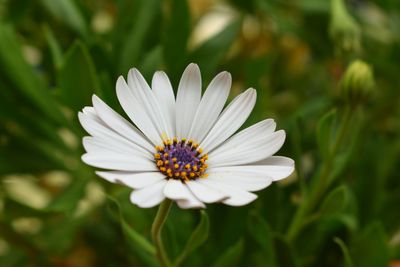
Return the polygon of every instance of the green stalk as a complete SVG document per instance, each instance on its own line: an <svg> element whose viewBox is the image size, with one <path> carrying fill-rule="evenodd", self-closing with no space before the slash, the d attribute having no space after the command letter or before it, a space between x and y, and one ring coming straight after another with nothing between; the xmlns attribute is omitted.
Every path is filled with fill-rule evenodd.
<svg viewBox="0 0 400 267"><path fill-rule="evenodd" d="M166 267L171 267L172 265L170 260L164 247L164 245L162 239L162 229L166 220L172 205L172 201L168 199L165 199L160 205L155 218L152 226L151 233L154 244L155 244L157 253L156 254L161 266Z"/></svg>
<svg viewBox="0 0 400 267"><path fill-rule="evenodd" d="M332 171L332 167L334 159L345 138L354 109L346 105L343 115L342 123L337 135L337 137L334 143L327 159L324 163L320 172L318 176L313 179L313 185L303 204L299 207L289 228L286 235L289 242L293 242L302 229L305 225L306 217L316 208L322 197L332 182L331 175Z"/></svg>

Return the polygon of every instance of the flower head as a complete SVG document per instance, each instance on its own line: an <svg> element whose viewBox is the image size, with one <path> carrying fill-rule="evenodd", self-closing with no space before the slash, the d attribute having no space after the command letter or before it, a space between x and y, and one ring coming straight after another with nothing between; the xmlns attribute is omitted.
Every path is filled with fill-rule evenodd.
<svg viewBox="0 0 400 267"><path fill-rule="evenodd" d="M285 134L283 130L275 131L276 123L271 119L266 119L235 134L251 113L256 101L256 91L251 88L240 94L223 110L228 97L231 85L231 75L225 71L219 74L211 81L202 97L200 70L196 64L190 64L184 72L179 84L176 97L166 74L160 71L155 73L150 87L137 69L130 69L127 82L121 77L117 80L116 89L118 100L133 124L114 111L97 96L93 95L93 107L86 107L79 114L80 123L90 135L83 138L83 144L87 153L82 156L82 160L89 165L102 169L96 172L99 176L111 182L123 184L133 189L130 198L131 202L141 207L153 207L166 198L175 200L181 208L205 208L204 203L221 202L228 205L237 206L248 204L258 197L251 192L263 189L274 181L282 179L291 174L294 168L294 162L289 158L274 155L284 143Z"/></svg>

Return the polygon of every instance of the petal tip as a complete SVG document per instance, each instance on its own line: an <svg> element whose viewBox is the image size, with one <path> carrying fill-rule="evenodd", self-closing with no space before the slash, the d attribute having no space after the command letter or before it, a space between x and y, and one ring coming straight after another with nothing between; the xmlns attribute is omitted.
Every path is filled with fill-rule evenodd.
<svg viewBox="0 0 400 267"><path fill-rule="evenodd" d="M93 94L92 97L92 102L94 105L94 102L98 102L100 99L96 94Z"/></svg>
<svg viewBox="0 0 400 267"><path fill-rule="evenodd" d="M192 62L188 64L187 68L199 68L198 65L198 64Z"/></svg>
<svg viewBox="0 0 400 267"><path fill-rule="evenodd" d="M89 165L91 164L87 161L89 161L88 156L89 158L89 153L86 153L82 155L81 158L82 161L87 164Z"/></svg>
<svg viewBox="0 0 400 267"><path fill-rule="evenodd" d="M123 75L119 75L121 76L118 76L117 80L117 84L119 82L125 82L125 77L124 79Z"/></svg>
<svg viewBox="0 0 400 267"><path fill-rule="evenodd" d="M194 74L198 74L200 73L200 69L198 65L194 63L190 63L186 68L184 71L184 75L185 73L193 75Z"/></svg>
<svg viewBox="0 0 400 267"><path fill-rule="evenodd" d="M239 201L237 200L232 201L232 200L233 199L229 198L223 202L225 204L231 206L235 206L235 207L248 205L249 204L258 198L258 196L257 195L250 192L247 192L247 196L246 198Z"/></svg>
<svg viewBox="0 0 400 267"><path fill-rule="evenodd" d="M286 138L286 134L285 130L282 129L275 132L277 133L275 134L280 135L278 136L284 139Z"/></svg>
<svg viewBox="0 0 400 267"><path fill-rule="evenodd" d="M220 76L223 81L229 83L231 83L232 79L232 77L230 73L226 71L224 71L220 73Z"/></svg>

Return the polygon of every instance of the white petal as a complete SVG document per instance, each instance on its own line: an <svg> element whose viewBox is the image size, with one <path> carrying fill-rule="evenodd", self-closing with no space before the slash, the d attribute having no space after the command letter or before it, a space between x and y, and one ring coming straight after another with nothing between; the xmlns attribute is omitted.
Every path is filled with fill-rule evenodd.
<svg viewBox="0 0 400 267"><path fill-rule="evenodd" d="M289 167L293 168L295 163L293 159L283 156L272 156L270 157L269 157L260 161L254 163L254 164L259 165L271 165L278 166Z"/></svg>
<svg viewBox="0 0 400 267"><path fill-rule="evenodd" d="M241 206L246 205L252 202L256 199L257 199L257 195L253 194L253 193L242 190L230 189L231 194L229 198L223 201L224 204L232 206Z"/></svg>
<svg viewBox="0 0 400 267"><path fill-rule="evenodd" d="M115 136L118 140L118 138L123 139L123 138L109 128L98 116L95 112L93 108L91 109L88 108L90 107L85 107L82 112L78 112L78 118L82 126L85 130L88 133L93 136L98 136L111 138Z"/></svg>
<svg viewBox="0 0 400 267"><path fill-rule="evenodd" d="M112 183L120 183L117 181L117 177L118 178L129 175L142 173L144 172L128 171L96 171L95 173L100 177Z"/></svg>
<svg viewBox="0 0 400 267"><path fill-rule="evenodd" d="M156 183L161 180L165 179L165 176L159 172L141 172L143 173L123 172L119 171L109 172L97 171L96 174L101 177L111 182L116 183L120 183L134 189L138 189L143 188Z"/></svg>
<svg viewBox="0 0 400 267"><path fill-rule="evenodd" d="M168 77L165 73L161 71L157 71L154 75L152 81L152 88L154 95L158 102L161 110L165 116L166 123L171 126L172 134L174 136L176 135L175 130L176 123L175 120L175 98L173 89Z"/></svg>
<svg viewBox="0 0 400 267"><path fill-rule="evenodd" d="M200 102L201 94L201 76L199 68L196 64L191 63L185 70L181 78L178 88L176 103L176 134L178 138L187 138L198 106Z"/></svg>
<svg viewBox="0 0 400 267"><path fill-rule="evenodd" d="M159 145L162 141L161 135L157 127L157 125L152 119L148 112L148 110L145 105L145 103L140 102L133 93L133 89L128 86L122 76L120 76L117 81L116 91L118 99L122 107L128 116L153 144L154 145Z"/></svg>
<svg viewBox="0 0 400 267"><path fill-rule="evenodd" d="M83 108L82 112L93 119L98 120L102 121L101 120L100 117L99 117L94 108L95 107L89 106L87 106Z"/></svg>
<svg viewBox="0 0 400 267"><path fill-rule="evenodd" d="M137 150L135 147L126 145L122 143L117 140L98 138L100 137L85 136L82 142L86 152L95 154L97 153L101 153L105 154L109 152L113 152L125 155L129 157L138 157L142 158L143 157L153 161L153 156L148 152L144 150L144 151Z"/></svg>
<svg viewBox="0 0 400 267"><path fill-rule="evenodd" d="M165 198L163 191L167 181L164 178L163 180L144 188L136 190L133 191L130 196L130 200L132 203L137 205L142 208L150 208L155 206L162 202Z"/></svg>
<svg viewBox="0 0 400 267"><path fill-rule="evenodd" d="M227 146L221 154L218 150L213 151L209 156L209 165L214 167L247 164L261 160L266 158L272 155L278 151L284 143L285 137L285 132L282 130L280 130L271 134L258 136L253 139L247 140L249 139L238 138L243 142L239 143L234 139L231 145L229 141L221 146Z"/></svg>
<svg viewBox="0 0 400 267"><path fill-rule="evenodd" d="M203 183L203 180L207 180L201 178L196 180L186 182L187 185L191 191L199 200L203 202L208 203L218 202L227 198L227 194L224 193L217 189L214 189L209 187Z"/></svg>
<svg viewBox="0 0 400 267"><path fill-rule="evenodd" d="M87 106L82 109L82 112L78 112L78 118L80 119L80 113L85 114L83 115L89 119L87 120L94 121L99 124L100 124L108 129L110 128L102 121L102 120L98 115L95 110L94 107L90 106ZM86 131L89 132L85 127L86 126L82 125ZM81 123L82 124L82 123L80 120Z"/></svg>
<svg viewBox="0 0 400 267"><path fill-rule="evenodd" d="M110 147L110 150L113 146L116 148L121 148L125 146L127 150L128 149L135 151L144 157L151 158L151 153L143 148L139 146L128 140L109 128L97 115L96 113L89 113L87 108L85 113L79 112L78 115L79 120L84 129L91 135L97 139L99 139Z"/></svg>
<svg viewBox="0 0 400 267"><path fill-rule="evenodd" d="M176 202L179 207L183 209L198 209L205 208L205 204L201 202L196 198L195 199L194 195L192 199L178 200Z"/></svg>
<svg viewBox="0 0 400 267"><path fill-rule="evenodd" d="M107 124L113 130L126 138L136 144L150 151L154 151L154 146L151 145L148 140L146 140L142 133L135 127L124 118L116 112L105 103L98 97L95 95L93 95L92 100L94 109L103 122Z"/></svg>
<svg viewBox="0 0 400 267"><path fill-rule="evenodd" d="M137 69L134 68L129 71L128 76L128 84L131 88L133 94L146 110L148 115L157 129L162 138L172 138L173 136L171 125L166 123L165 116L162 112L157 100L153 92L144 78L141 74Z"/></svg>
<svg viewBox="0 0 400 267"><path fill-rule="evenodd" d="M246 191L256 191L264 189L272 183L272 179L264 174L262 173L238 171L232 170L231 171L227 170L224 171L216 169L212 169L208 172L207 180L217 181L222 183L236 187Z"/></svg>
<svg viewBox="0 0 400 267"><path fill-rule="evenodd" d="M245 129L234 135L210 153L210 154L217 155L225 152L233 147L239 146L243 144L243 142L250 142L261 139L265 137L274 132L275 128L276 128L276 124L273 119L266 119L251 126Z"/></svg>
<svg viewBox="0 0 400 267"><path fill-rule="evenodd" d="M228 138L237 131L246 120L250 114L255 104L256 98L256 93L255 89L250 88L243 93L238 96L230 103L219 117L218 120L204 140L201 142L200 146L207 153L216 147Z"/></svg>
<svg viewBox="0 0 400 267"><path fill-rule="evenodd" d="M228 198L222 201L224 204L232 206L241 206L246 205L253 201L258 197L254 194L230 185L225 184L218 181L206 179L204 179L204 183L210 188L218 189L219 190L223 192L229 196Z"/></svg>
<svg viewBox="0 0 400 267"><path fill-rule="evenodd" d="M178 201L177 204L182 208L204 208L205 206L202 202L197 199L191 192L187 186L180 181L178 180L177 180L172 179L168 180L167 184L164 189L164 194L167 198L172 199Z"/></svg>
<svg viewBox="0 0 400 267"><path fill-rule="evenodd" d="M212 80L204 94L198 107L196 112L190 132L188 138L201 142L205 136L209 131L216 121L222 110L228 97L231 86L232 81L231 76L228 72L221 72Z"/></svg>
<svg viewBox="0 0 400 267"><path fill-rule="evenodd" d="M279 156L273 156L258 162L252 163L252 165L233 166L210 168L207 171L208 175L206 179L222 183L248 191L255 191L260 190L269 185L273 181L280 180L289 176L294 170L294 161L290 158Z"/></svg>
<svg viewBox="0 0 400 267"><path fill-rule="evenodd" d="M250 168L257 171L259 170L268 174L268 176L273 178L273 181L275 181L283 179L287 177L292 174L295 168L295 162L291 159L287 157L279 156L272 156L257 162L252 163L252 166L244 165L246 166L240 166L243 167Z"/></svg>
<svg viewBox="0 0 400 267"><path fill-rule="evenodd" d="M130 171L156 171L157 169L154 163L146 158L134 157L128 156L123 154L110 151L106 153L87 153L82 156L82 161L91 166L100 168L105 169L113 170Z"/></svg>
<svg viewBox="0 0 400 267"><path fill-rule="evenodd" d="M187 194L188 196L188 191L186 187L180 180L170 179L169 179L164 189L164 195L168 198L175 200L182 199L186 199Z"/></svg>

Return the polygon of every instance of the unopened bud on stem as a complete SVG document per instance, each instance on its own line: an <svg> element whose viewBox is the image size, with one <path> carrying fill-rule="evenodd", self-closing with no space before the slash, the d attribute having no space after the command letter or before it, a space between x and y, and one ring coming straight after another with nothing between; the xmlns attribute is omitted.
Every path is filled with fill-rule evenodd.
<svg viewBox="0 0 400 267"><path fill-rule="evenodd" d="M372 69L370 65L360 60L356 60L351 63L347 69L341 81L340 85L343 98L352 103L357 104L366 101L371 94L375 85Z"/></svg>

